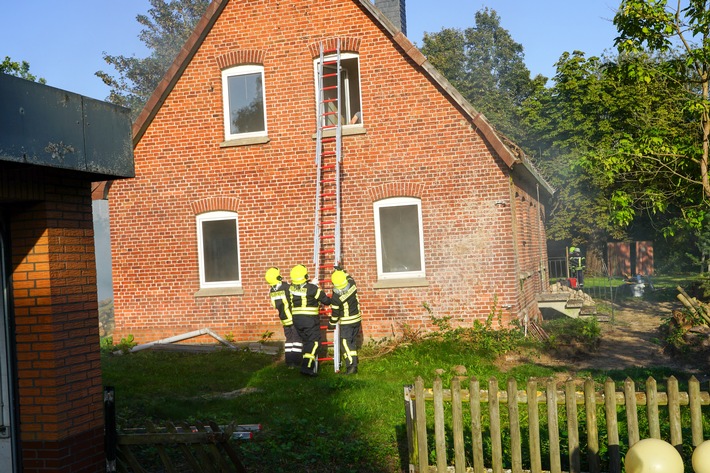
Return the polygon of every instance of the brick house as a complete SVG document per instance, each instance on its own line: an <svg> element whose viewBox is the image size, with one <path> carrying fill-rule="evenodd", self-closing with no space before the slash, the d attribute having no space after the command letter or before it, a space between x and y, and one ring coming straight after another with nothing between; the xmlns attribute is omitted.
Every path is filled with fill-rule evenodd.
<svg viewBox="0 0 710 473"><path fill-rule="evenodd" d="M314 212L316 197L316 80L321 50L340 45L343 96L341 217L342 263L358 282L364 313L364 337L375 339L433 327L430 316L451 318L452 325L469 325L500 311L504 322L538 316L535 295L547 288L544 204L553 191L519 149L494 130L405 37L404 1L353 0L258 2L214 1L133 126L136 179L113 183L109 193L112 246L116 339L132 333L139 344L204 328L245 341L256 340L267 331L283 334L268 301L264 273L273 264L285 273L298 262L314 270Z"/></svg>
<svg viewBox="0 0 710 473"><path fill-rule="evenodd" d="M0 472L91 473L105 470L103 404L92 206L92 182L129 177L134 173L129 110L0 73L0 241Z"/></svg>

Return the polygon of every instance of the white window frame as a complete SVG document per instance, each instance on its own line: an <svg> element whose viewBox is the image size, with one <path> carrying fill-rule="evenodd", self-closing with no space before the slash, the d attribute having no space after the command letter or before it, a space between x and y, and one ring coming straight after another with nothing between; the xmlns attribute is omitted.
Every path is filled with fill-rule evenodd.
<svg viewBox="0 0 710 473"><path fill-rule="evenodd" d="M378 272L378 279L404 279L425 278L425 265L424 250L423 227L421 203L421 199L408 197L394 197L380 200L374 203L374 216L376 247L377 268ZM383 267L382 241L380 215L380 209L387 207L409 206L415 205L417 210L419 237L419 242L420 270L392 272L385 272Z"/></svg>
<svg viewBox="0 0 710 473"><path fill-rule="evenodd" d="M353 108L350 97L351 82L356 81L346 73L341 79L343 86L341 92L341 100L344 103L347 116L343 116L341 125L345 128L362 127L364 123L362 100L362 95L360 65L360 61L359 54L353 53L340 53L341 64L345 60L355 59L357 64L357 99L359 103L359 118L357 123L350 124L349 122L352 118L349 111ZM318 97L318 86L319 88L318 78L320 58L314 59L314 81L316 97ZM335 60L338 55L325 55L323 61ZM318 102L315 107L318 107Z"/></svg>
<svg viewBox="0 0 710 473"><path fill-rule="evenodd" d="M224 126L225 140L230 140L259 137L267 136L268 132L266 106L266 100L264 71L264 67L260 65L241 65L228 68L222 71L223 115L224 113ZM241 133L231 133L231 118L229 94L229 78L242 75L253 74L256 73L261 74L264 130L260 131Z"/></svg>
<svg viewBox="0 0 710 473"><path fill-rule="evenodd" d="M240 252L239 235L239 223L238 214L234 212L222 211L214 211L197 215L196 219L197 229L198 256L199 264L200 288L207 288L241 287L241 269L242 265ZM238 262L238 279L234 280L210 282L206 282L205 273L205 266L203 248L204 241L202 227L203 222L210 221L217 221L220 220L233 220L236 228L236 246Z"/></svg>

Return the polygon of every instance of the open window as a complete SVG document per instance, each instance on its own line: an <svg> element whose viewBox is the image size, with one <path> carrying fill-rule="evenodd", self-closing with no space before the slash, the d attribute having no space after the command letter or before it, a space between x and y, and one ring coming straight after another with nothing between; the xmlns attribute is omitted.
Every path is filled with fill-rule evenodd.
<svg viewBox="0 0 710 473"><path fill-rule="evenodd" d="M352 53L340 53L341 73L340 82L341 102L341 124L346 127L363 124L362 116L360 86L359 63L359 55ZM337 99L337 91L335 87L337 80L337 76L324 77L323 83L324 93L324 99L329 112L337 111L337 101L329 102L327 101ZM326 115L324 125L337 125L337 114ZM335 65L326 64L323 69L324 76L337 72ZM316 93L318 86L318 75L320 59L316 59L315 63ZM334 61L337 56L325 56L324 61Z"/></svg>
<svg viewBox="0 0 710 473"><path fill-rule="evenodd" d="M422 223L421 200L413 198L397 197L374 202L374 213L376 237L376 248L378 272L378 279L394 279L425 278Z"/></svg>
<svg viewBox="0 0 710 473"><path fill-rule="evenodd" d="M229 68L222 71L222 81L224 116L225 140L259 137L267 135L267 129L265 109L264 70L263 66L257 65L242 65Z"/></svg>
<svg viewBox="0 0 710 473"><path fill-rule="evenodd" d="M238 220L237 214L233 212L217 211L197 215L197 227L199 262L200 288L220 288L241 286L239 253Z"/></svg>

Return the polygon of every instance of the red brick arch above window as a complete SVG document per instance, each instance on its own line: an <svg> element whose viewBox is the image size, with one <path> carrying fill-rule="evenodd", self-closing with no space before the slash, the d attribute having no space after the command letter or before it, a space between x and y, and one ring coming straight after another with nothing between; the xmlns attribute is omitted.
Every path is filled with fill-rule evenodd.
<svg viewBox="0 0 710 473"><path fill-rule="evenodd" d="M240 201L240 199L232 197L213 197L193 202L190 204L193 212L196 215L208 212L219 211L225 211L238 212Z"/></svg>
<svg viewBox="0 0 710 473"><path fill-rule="evenodd" d="M264 50L233 50L217 57L217 62L220 69L221 70L234 66L249 64L263 64L266 53Z"/></svg>
<svg viewBox="0 0 710 473"><path fill-rule="evenodd" d="M368 192L373 203L384 198L402 197L414 197L421 198L425 187L421 183L402 182L390 182L369 189Z"/></svg>
<svg viewBox="0 0 710 473"><path fill-rule="evenodd" d="M336 49L338 45L338 40L340 40L340 52L346 52L359 53L360 43L360 39L351 37L335 37L331 38L324 38L317 42L312 43L309 48L312 57L316 58L320 56L320 45L323 44L324 51L332 51Z"/></svg>

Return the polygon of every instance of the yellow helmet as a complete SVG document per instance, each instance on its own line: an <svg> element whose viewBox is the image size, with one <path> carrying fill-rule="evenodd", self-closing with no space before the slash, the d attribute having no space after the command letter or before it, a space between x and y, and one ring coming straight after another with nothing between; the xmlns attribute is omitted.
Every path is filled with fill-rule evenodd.
<svg viewBox="0 0 710 473"><path fill-rule="evenodd" d="M348 283L347 279L347 275L345 271L339 270L335 270L331 276L331 280L335 288L339 290L344 289Z"/></svg>
<svg viewBox="0 0 710 473"><path fill-rule="evenodd" d="M274 286L278 284L282 279L279 268L274 267L270 267L265 274L265 280L270 286Z"/></svg>
<svg viewBox="0 0 710 473"><path fill-rule="evenodd" d="M308 278L308 273L307 268L303 265L300 264L295 266L291 269L290 276L292 284L302 284L306 282Z"/></svg>

